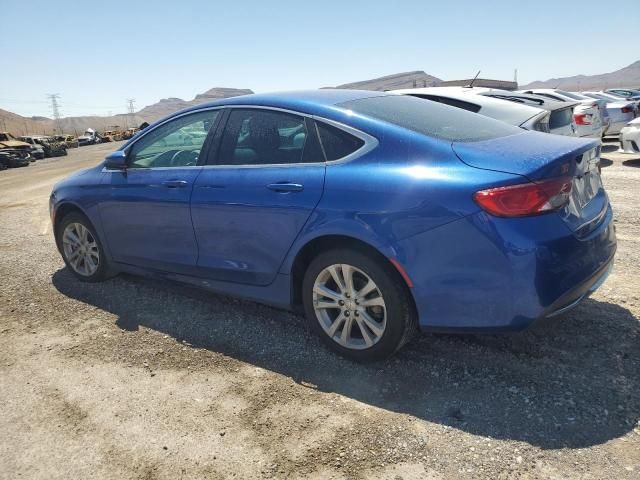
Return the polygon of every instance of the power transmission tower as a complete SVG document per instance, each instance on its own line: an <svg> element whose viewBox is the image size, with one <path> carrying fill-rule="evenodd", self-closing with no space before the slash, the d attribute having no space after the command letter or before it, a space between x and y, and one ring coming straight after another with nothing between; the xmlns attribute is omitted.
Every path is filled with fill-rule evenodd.
<svg viewBox="0 0 640 480"><path fill-rule="evenodd" d="M60 97L60 95L56 93L54 94L47 94L47 98L51 101L51 108L57 130L62 133L60 126L60 114L58 100Z"/></svg>
<svg viewBox="0 0 640 480"><path fill-rule="evenodd" d="M128 112L130 120L130 125L131 127L135 126L135 106L134 108L135 99L127 99L128 105Z"/></svg>

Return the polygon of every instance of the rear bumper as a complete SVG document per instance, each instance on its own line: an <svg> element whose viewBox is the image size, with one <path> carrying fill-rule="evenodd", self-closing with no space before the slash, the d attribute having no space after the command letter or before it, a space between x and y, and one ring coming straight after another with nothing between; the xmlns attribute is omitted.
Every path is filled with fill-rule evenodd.
<svg viewBox="0 0 640 480"><path fill-rule="evenodd" d="M403 264L414 284L412 291L418 312L420 328L424 330L460 332L521 330L540 318L556 315L577 304L602 284L611 267L616 249L616 241L611 208L607 205L607 210L600 223L585 239L576 237L557 214L552 214L520 219L504 219L493 217L481 212L401 242Z"/></svg>
<svg viewBox="0 0 640 480"><path fill-rule="evenodd" d="M623 128L620 133L620 148L617 152L624 153L640 153L640 126L636 125L630 125Z"/></svg>
<svg viewBox="0 0 640 480"><path fill-rule="evenodd" d="M544 317L549 318L558 316L569 311L574 308L593 293L605 282L613 268L614 258L613 254L608 263L605 265L592 276L576 287L562 296L549 308L549 312Z"/></svg>

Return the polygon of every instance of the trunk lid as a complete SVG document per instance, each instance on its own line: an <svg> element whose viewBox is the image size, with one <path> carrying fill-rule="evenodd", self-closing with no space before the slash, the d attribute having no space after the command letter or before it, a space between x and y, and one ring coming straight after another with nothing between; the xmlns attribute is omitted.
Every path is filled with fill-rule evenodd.
<svg viewBox="0 0 640 480"><path fill-rule="evenodd" d="M452 149L461 161L472 167L520 175L533 182L556 177L572 177L572 192L568 205L558 212L569 228L579 237L588 235L605 215L608 205L608 199L603 187L600 174L600 142L534 132L527 133L478 142L463 143L459 142L452 143Z"/></svg>

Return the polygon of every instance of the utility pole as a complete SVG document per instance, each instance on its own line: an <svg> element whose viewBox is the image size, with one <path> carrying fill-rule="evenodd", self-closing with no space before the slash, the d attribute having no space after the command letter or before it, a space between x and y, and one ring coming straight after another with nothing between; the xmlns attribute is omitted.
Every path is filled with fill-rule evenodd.
<svg viewBox="0 0 640 480"><path fill-rule="evenodd" d="M51 108L57 130L62 133L60 125L60 114L58 100L60 97L60 95L56 93L54 94L47 94L47 98L51 101Z"/></svg>
<svg viewBox="0 0 640 480"><path fill-rule="evenodd" d="M130 120L130 124L132 127L135 126L135 109L134 102L135 104L135 99L127 99L128 105L128 112Z"/></svg>

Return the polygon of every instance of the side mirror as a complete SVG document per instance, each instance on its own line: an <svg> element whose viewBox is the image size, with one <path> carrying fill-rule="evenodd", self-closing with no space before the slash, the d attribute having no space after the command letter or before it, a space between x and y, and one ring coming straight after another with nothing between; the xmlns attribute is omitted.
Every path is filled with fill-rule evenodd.
<svg viewBox="0 0 640 480"><path fill-rule="evenodd" d="M126 164L126 155L124 151L114 151L105 158L104 167L110 170L126 170L127 165Z"/></svg>

